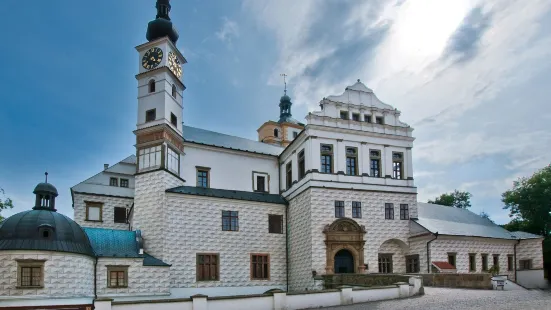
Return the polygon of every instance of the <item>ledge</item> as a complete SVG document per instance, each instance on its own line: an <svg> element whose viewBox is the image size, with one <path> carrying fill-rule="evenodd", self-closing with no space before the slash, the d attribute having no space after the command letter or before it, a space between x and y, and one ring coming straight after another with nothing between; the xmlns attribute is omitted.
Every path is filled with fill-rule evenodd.
<svg viewBox="0 0 551 310"><path fill-rule="evenodd" d="M368 290L385 289L394 288L398 288L398 286L396 285L390 285L386 286L381 286L363 287L355 287L351 290L355 291Z"/></svg>
<svg viewBox="0 0 551 310"><path fill-rule="evenodd" d="M17 286L14 288L19 289L44 289L44 286Z"/></svg>
<svg viewBox="0 0 551 310"><path fill-rule="evenodd" d="M164 303L185 302L190 302L193 300L190 298L178 298L176 299L165 299L145 300L124 301L122 301L112 302L112 305L122 305L137 304L150 303L148 304L160 303ZM98 301L105 301L110 300L112 301L113 299L106 298L102 298L102 300L98 299L95 300Z"/></svg>
<svg viewBox="0 0 551 310"><path fill-rule="evenodd" d="M270 297L273 295L271 294L253 294L251 295L242 295L222 296L218 296L208 297L207 300L217 300L234 299L251 298L266 297Z"/></svg>
<svg viewBox="0 0 551 310"><path fill-rule="evenodd" d="M292 295L296 295L311 294L315 294L333 292L341 292L341 290L339 289L324 289L326 290L321 290L303 291L291 292L287 293L287 296Z"/></svg>

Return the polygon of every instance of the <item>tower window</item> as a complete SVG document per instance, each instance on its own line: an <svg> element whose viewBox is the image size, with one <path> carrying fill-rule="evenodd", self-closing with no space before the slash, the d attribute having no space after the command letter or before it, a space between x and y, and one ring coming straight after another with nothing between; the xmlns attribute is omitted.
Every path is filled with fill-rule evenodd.
<svg viewBox="0 0 551 310"><path fill-rule="evenodd" d="M353 113L352 115L352 119L355 121L360 121L360 114L358 113Z"/></svg>
<svg viewBox="0 0 551 310"><path fill-rule="evenodd" d="M118 186L118 178L112 177L110 179L110 186L116 186L114 187Z"/></svg>
<svg viewBox="0 0 551 310"><path fill-rule="evenodd" d="M177 126L177 119L176 114L175 116L172 112L171 114L171 122L176 128Z"/></svg>
<svg viewBox="0 0 551 310"><path fill-rule="evenodd" d="M294 131L296 132L293 132L293 138L296 138L298 136L298 132Z"/></svg>
<svg viewBox="0 0 551 310"><path fill-rule="evenodd" d="M299 180L303 178L305 175L305 154L303 149L298 155L298 176Z"/></svg>
<svg viewBox="0 0 551 310"><path fill-rule="evenodd" d="M177 92L176 86L174 85L172 85L172 97L176 98Z"/></svg>
<svg viewBox="0 0 551 310"><path fill-rule="evenodd" d="M349 118L349 115L347 111L340 111L340 118L346 120L350 119Z"/></svg>
<svg viewBox="0 0 551 310"><path fill-rule="evenodd" d="M278 137L279 135L279 131L276 127L274 130L273 136L274 134L274 137Z"/></svg>
<svg viewBox="0 0 551 310"><path fill-rule="evenodd" d="M346 150L346 174L349 175L353 175L351 176L357 175L357 148L351 147L347 147Z"/></svg>
<svg viewBox="0 0 551 310"><path fill-rule="evenodd" d="M365 114L364 117L364 121L368 123L371 123L372 122L371 117L371 115L369 114Z"/></svg>
<svg viewBox="0 0 551 310"><path fill-rule="evenodd" d="M333 150L332 145L321 145L320 148L321 156L320 169L322 173L332 173L332 168Z"/></svg>
<svg viewBox="0 0 551 310"><path fill-rule="evenodd" d="M155 120L156 118L156 109L146 110L146 122L150 122Z"/></svg>
<svg viewBox="0 0 551 310"><path fill-rule="evenodd" d="M292 185L292 162L289 162L286 166L286 188L289 189Z"/></svg>
<svg viewBox="0 0 551 310"><path fill-rule="evenodd" d="M380 177L380 167L381 155L379 150L370 150L370 176L373 177Z"/></svg>
<svg viewBox="0 0 551 310"><path fill-rule="evenodd" d="M180 157L178 152L174 150L170 147L167 147L167 167L170 171L175 173L179 175L180 169Z"/></svg>
<svg viewBox="0 0 551 310"><path fill-rule="evenodd" d="M156 84L155 80L150 80L148 84L149 93L152 93L156 91L155 88L155 84Z"/></svg>
<svg viewBox="0 0 551 310"><path fill-rule="evenodd" d="M43 239L44 238L48 238L49 236L49 231L45 230L42 232Z"/></svg>

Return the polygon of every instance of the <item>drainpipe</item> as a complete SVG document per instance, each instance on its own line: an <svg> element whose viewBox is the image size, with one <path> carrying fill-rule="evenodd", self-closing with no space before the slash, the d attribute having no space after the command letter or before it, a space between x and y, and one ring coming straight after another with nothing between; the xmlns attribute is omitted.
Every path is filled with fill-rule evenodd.
<svg viewBox="0 0 551 310"><path fill-rule="evenodd" d="M289 277L289 250L288 223L288 204L286 205L285 214L285 220L286 233L285 231L286 237L285 236L286 240L286 292L290 291L289 290L289 282L288 284Z"/></svg>
<svg viewBox="0 0 551 310"><path fill-rule="evenodd" d="M518 283L517 272L517 245L520 243L521 239L517 239L517 243L515 244L514 245L514 268L515 282Z"/></svg>
<svg viewBox="0 0 551 310"><path fill-rule="evenodd" d="M436 234L432 234L436 237L427 242L427 273L431 273L430 270L430 246L431 242L437 239L438 237L438 232L434 233Z"/></svg>
<svg viewBox="0 0 551 310"><path fill-rule="evenodd" d="M97 299L97 270L98 258L97 255L95 259L94 270L94 300Z"/></svg>

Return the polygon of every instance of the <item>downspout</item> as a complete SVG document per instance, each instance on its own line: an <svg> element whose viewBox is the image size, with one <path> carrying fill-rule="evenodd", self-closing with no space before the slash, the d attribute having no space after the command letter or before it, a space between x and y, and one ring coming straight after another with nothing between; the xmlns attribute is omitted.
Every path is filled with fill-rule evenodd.
<svg viewBox="0 0 551 310"><path fill-rule="evenodd" d="M288 203L286 206L285 212L285 216L286 236L286 292L290 291L289 290L289 250L288 223Z"/></svg>
<svg viewBox="0 0 551 310"><path fill-rule="evenodd" d="M517 245L520 243L521 239L517 239L517 243L515 244L514 245L514 268L515 282L518 283L517 272Z"/></svg>
<svg viewBox="0 0 551 310"><path fill-rule="evenodd" d="M427 273L431 273L430 270L430 246L431 242L437 239L438 237L438 232L434 233L436 234L432 234L436 237L427 242Z"/></svg>
<svg viewBox="0 0 551 310"><path fill-rule="evenodd" d="M98 259L97 255L95 259L94 270L94 300L98 299L97 298L97 269Z"/></svg>

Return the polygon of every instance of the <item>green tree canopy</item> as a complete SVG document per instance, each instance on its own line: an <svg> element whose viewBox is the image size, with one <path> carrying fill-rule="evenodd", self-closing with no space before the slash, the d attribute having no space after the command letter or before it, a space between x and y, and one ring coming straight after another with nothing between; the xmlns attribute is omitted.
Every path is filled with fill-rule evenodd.
<svg viewBox="0 0 551 310"><path fill-rule="evenodd" d="M471 207L470 199L472 196L472 194L466 191L461 191L455 190L451 193L445 193L437 197L433 200L429 200L428 203L430 203L448 206L459 208L463 208L465 209Z"/></svg>
<svg viewBox="0 0 551 310"><path fill-rule="evenodd" d="M1 188L0 189L0 212L5 209L8 209L13 208L13 203L11 199L6 197L5 196L4 190ZM0 215L0 222L3 221L4 218Z"/></svg>

